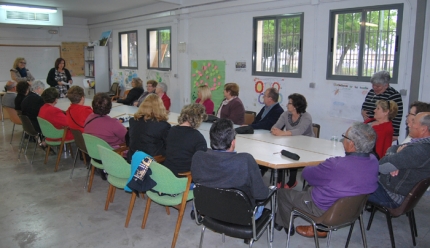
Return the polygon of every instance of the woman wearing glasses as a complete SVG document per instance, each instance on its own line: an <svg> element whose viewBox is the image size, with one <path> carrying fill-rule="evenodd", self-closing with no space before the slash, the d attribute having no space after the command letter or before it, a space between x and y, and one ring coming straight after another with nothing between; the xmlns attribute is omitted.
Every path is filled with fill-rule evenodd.
<svg viewBox="0 0 430 248"><path fill-rule="evenodd" d="M18 57L13 64L13 66L11 70L10 71L11 75L11 79L17 82L26 81L31 85L32 83L35 79L30 72L26 67L26 62L25 58L21 57Z"/></svg>
<svg viewBox="0 0 430 248"><path fill-rule="evenodd" d="M375 147L375 151L379 158L379 159L384 156L387 150L392 144L392 139L394 131L392 121L396 116L398 111L398 107L395 101L389 100L390 101L382 100L378 100L375 105L376 105L374 112L374 117L367 119L364 123L371 125L377 134L377 137Z"/></svg>

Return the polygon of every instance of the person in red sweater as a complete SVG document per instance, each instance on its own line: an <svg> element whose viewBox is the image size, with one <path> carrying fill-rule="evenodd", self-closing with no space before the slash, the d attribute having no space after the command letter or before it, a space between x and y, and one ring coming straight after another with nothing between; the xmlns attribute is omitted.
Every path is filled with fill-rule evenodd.
<svg viewBox="0 0 430 248"><path fill-rule="evenodd" d="M367 119L364 123L371 125L377 134L377 137L375 147L375 151L380 160L384 156L388 148L392 145L394 129L393 130L392 122L393 118L397 116L398 107L395 101L389 100L390 101L382 100L377 100L375 106L376 104L376 108L374 111L374 118Z"/></svg>
<svg viewBox="0 0 430 248"><path fill-rule="evenodd" d="M66 114L60 109L55 106L58 101L59 95L57 88L51 87L45 90L44 90L41 96L45 104L40 108L39 112L38 117L45 119L58 129L68 126L67 121ZM73 140L73 136L70 130L67 130L66 141ZM53 139L45 138L48 140L52 140Z"/></svg>
<svg viewBox="0 0 430 248"><path fill-rule="evenodd" d="M83 87L78 86L72 86L67 93L67 97L71 102L71 104L66 112L67 123L70 129L74 129L78 130L83 133L84 131L84 127L85 121L89 115L93 112L92 108L89 106L84 106L85 100L85 96Z"/></svg>
<svg viewBox="0 0 430 248"><path fill-rule="evenodd" d="M158 83L156 89L155 93L160 97L163 102L164 105L167 111L169 111L171 105L171 101L169 97L167 95L167 86L166 84L161 82L162 83Z"/></svg>

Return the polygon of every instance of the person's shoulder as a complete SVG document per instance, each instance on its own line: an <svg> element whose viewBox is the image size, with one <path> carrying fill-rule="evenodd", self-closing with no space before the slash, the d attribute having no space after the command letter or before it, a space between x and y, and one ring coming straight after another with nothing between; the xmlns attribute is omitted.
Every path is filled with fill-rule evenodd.
<svg viewBox="0 0 430 248"><path fill-rule="evenodd" d="M19 72L15 69L14 68L10 69L10 71L17 72Z"/></svg>

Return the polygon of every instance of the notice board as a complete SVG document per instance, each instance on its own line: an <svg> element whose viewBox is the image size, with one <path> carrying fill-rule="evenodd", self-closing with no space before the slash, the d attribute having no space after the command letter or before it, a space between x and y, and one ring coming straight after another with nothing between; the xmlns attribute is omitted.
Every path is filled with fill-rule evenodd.
<svg viewBox="0 0 430 248"><path fill-rule="evenodd" d="M62 42L61 49L61 56L66 62L66 67L70 72L73 78L73 76L84 76L84 65L85 67L84 58L84 48L89 45L88 44L87 42Z"/></svg>

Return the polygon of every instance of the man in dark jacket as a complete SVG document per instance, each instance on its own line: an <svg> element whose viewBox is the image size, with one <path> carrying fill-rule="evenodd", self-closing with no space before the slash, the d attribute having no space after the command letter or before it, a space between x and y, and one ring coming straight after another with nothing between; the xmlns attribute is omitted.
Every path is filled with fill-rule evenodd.
<svg viewBox="0 0 430 248"><path fill-rule="evenodd" d="M265 106L262 108L251 125L255 129L261 129L270 130L275 123L276 123L280 116L284 111L282 107L278 104L279 94L277 88L268 88L264 94L264 102Z"/></svg>

